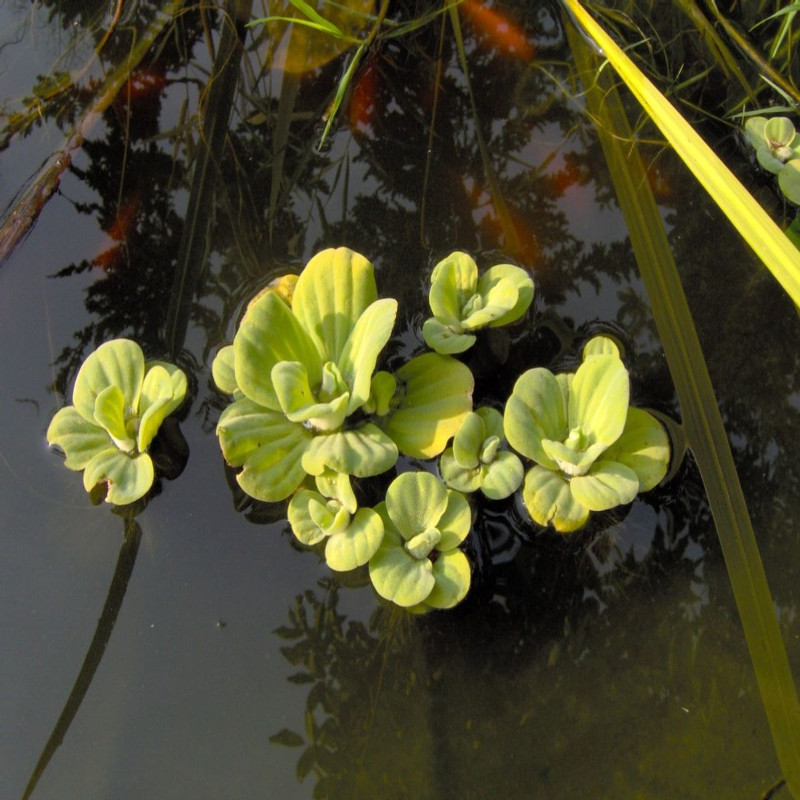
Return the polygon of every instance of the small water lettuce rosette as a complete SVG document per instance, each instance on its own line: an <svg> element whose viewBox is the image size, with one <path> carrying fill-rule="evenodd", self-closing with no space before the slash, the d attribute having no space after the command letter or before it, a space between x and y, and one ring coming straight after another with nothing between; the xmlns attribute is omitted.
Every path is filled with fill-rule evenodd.
<svg viewBox="0 0 800 800"><path fill-rule="evenodd" d="M755 116L748 119L744 126L745 138L755 150L757 161L763 168L777 176L779 187L788 200L796 205L800 205L800 136L791 120L784 116L769 117Z"/></svg>
<svg viewBox="0 0 800 800"><path fill-rule="evenodd" d="M369 571L372 584L380 596L414 612L420 613L433 609L452 608L465 597L470 586L471 574L468 559L459 547L469 533L471 522L471 510L465 497L460 493L449 489L435 476L426 472L407 472L397 477L387 489L385 501L374 508L383 521L384 535L379 548L369 562Z"/></svg>
<svg viewBox="0 0 800 800"><path fill-rule="evenodd" d="M630 503L638 493L650 490L660 482L666 473L670 455L668 435L656 418L644 410L629 406L629 375L612 341L598 336L584 351L584 360L576 372L555 375L544 367L527 370L517 381L505 408L504 429L509 445L535 464L525 475L523 501L532 519L541 526L552 525L558 532L572 532L586 523L592 511L602 511Z"/></svg>
<svg viewBox="0 0 800 800"><path fill-rule="evenodd" d="M226 462L241 469L236 478L247 495L272 503L288 498L306 478L332 472L361 477L375 476L391 468L399 457L396 444L370 420L354 417L370 400L377 403L373 375L378 357L391 335L397 311L396 299L378 299L372 264L365 257L344 247L322 251L311 259L295 282L280 281L252 300L240 324L232 345L221 349L211 367L217 387L235 396L218 421L217 432Z"/></svg>
<svg viewBox="0 0 800 800"><path fill-rule="evenodd" d="M143 497L151 488L155 475L152 459L147 451L164 420L183 403L187 389L187 377L178 367L163 361L146 361L139 345L127 339L116 339L103 344L87 357L77 374L73 390L73 405L59 409L47 429L47 442L60 448L66 456L65 465L70 469L84 472L84 486L90 493L99 483L107 486L105 500L116 505L127 505Z"/></svg>
<svg viewBox="0 0 800 800"><path fill-rule="evenodd" d="M458 491L468 493L480 490L488 499L499 500L507 498L519 488L524 476L524 469L521 461L517 455L502 448L505 442L502 414L495 409L488 407L480 407L466 416L454 438L453 445L444 452L440 460L440 473L447 486Z"/></svg>
<svg viewBox="0 0 800 800"><path fill-rule="evenodd" d="M354 496L344 502L335 497L327 497L319 492L307 489L301 489L293 495L288 508L288 518L293 533L300 542L311 547L324 542L324 554L327 565L335 571L349 571L366 564L378 550L384 535L383 521L377 512L370 508L357 508Z"/></svg>
<svg viewBox="0 0 800 800"><path fill-rule="evenodd" d="M465 252L455 251L436 264L432 273L429 302L433 317L425 321L422 331L425 342L432 349L441 354L454 354L464 352L476 342L475 331L487 327L499 327L516 321L523 316L532 302L534 291L533 281L526 271L514 265L502 264L491 267L479 276L478 268L473 258Z"/></svg>

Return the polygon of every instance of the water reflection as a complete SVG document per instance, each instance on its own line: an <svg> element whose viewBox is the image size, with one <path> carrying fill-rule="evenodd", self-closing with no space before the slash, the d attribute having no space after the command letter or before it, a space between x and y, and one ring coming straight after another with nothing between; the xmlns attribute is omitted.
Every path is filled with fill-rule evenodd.
<svg viewBox="0 0 800 800"><path fill-rule="evenodd" d="M778 777L702 488L690 457L671 484L568 539L534 530L514 502L483 505L468 543L476 570L471 596L455 611L415 620L379 606L368 588L313 583L314 554L288 551L282 562L264 545L263 565L303 589L275 637L291 671L288 691L301 690L305 726L268 717L273 750L290 746L302 796L353 798L520 796L521 791L553 797L667 797L756 796ZM537 283L536 306L522 326L486 339L469 357L482 397L503 402L517 374L534 365L565 365L595 329L612 324L625 341L636 403L679 417L673 390L591 124L575 96L560 14L548 4L509 3L506 9L537 51L533 64L511 57L463 19L465 47L476 112L440 4L394 3L392 20L398 27L425 11L429 22L400 36L379 37L360 68L327 148L317 150L321 126L348 52L298 75L272 68L265 30L255 29L245 45L231 119L221 151L212 155L205 216L209 231L198 281L185 298L190 319L179 362L194 385L194 400L185 424L194 460L208 446L222 403L209 381L210 357L230 337L245 301L274 275L298 267L320 247L346 243L376 262L379 286L406 309L392 344L407 353L418 347L427 269L456 246L490 262L512 259L532 272ZM223 14L187 5L124 84L65 175L61 200L98 227L81 258L47 266L51 286L85 288L84 303L54 344L57 390L64 393L90 348L117 335L135 338L152 356L168 349L164 333L194 171L208 151L200 129L209 75L219 48ZM757 273L731 234L708 235L710 214L683 173L665 156L658 159L662 206L728 425L787 638L796 633L798 568L791 557L800 485L793 445L800 437L798 319L768 278ZM222 561L233 529L242 537L232 578L250 565L255 544L285 528L284 508L250 502L232 481L225 497L170 484L157 503L184 502L166 517L177 535L173 549L218 541ZM91 84L84 81L43 107L37 121L64 137L92 104ZM133 34L157 19L161 4L139 0L136 13L102 49L99 65L109 73L129 55ZM53 29L82 29L97 44L104 34L98 3L46 2ZM291 593L279 581L258 583L258 604L281 618ZM157 694L157 705L172 714L168 699L199 666L189 653ZM234 655L249 665L264 622L248 619ZM283 675L271 664L253 661L251 681L268 674L275 695L287 694ZM218 708L204 726L215 748L231 735ZM196 467L219 485L228 477L217 454ZM131 752L146 738L121 719L115 732ZM10 154L27 132L5 129ZM219 513L226 521L207 531L201 521ZM479 129L491 156L488 166L476 143ZM153 771L155 786L170 772L169 764ZM42 436L35 426L24 429L25 442ZM52 408L54 398L41 392L36 402ZM249 697L233 693L231 702L249 706Z"/></svg>

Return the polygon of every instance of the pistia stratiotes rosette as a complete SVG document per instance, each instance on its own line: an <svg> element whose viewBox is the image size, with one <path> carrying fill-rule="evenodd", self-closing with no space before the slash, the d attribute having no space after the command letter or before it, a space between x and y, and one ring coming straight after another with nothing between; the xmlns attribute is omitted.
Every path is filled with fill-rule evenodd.
<svg viewBox="0 0 800 800"><path fill-rule="evenodd" d="M161 361L146 362L141 349L136 343L126 339L117 339L105 343L87 357L77 374L73 391L73 404L58 411L48 427L47 442L64 450L67 468L84 471L84 485L87 491L104 482L107 486L106 502L125 506L143 497L151 487L155 476L153 462L147 451L165 418L181 406L187 391L187 377L177 366Z"/></svg>
<svg viewBox="0 0 800 800"><path fill-rule="evenodd" d="M380 546L384 532L383 521L375 510L368 508L356 508L355 503L348 508L335 498L330 498L312 490L302 489L294 494L288 508L288 518L293 532L299 541L308 546L313 546L324 542L325 561L331 569L339 571L352 570L367 563Z"/></svg>
<svg viewBox="0 0 800 800"><path fill-rule="evenodd" d="M523 491L523 501L533 520L543 526L550 524L561 532L573 531L584 525L592 511L603 511L631 502L639 492L647 491L657 485L665 475L670 455L668 435L661 425L649 412L629 406L629 380L627 371L613 345L606 347L601 343L587 347L583 362L576 373L555 375L545 368L528 369L517 381L505 408L504 427L509 445L536 464L526 473Z"/></svg>
<svg viewBox="0 0 800 800"><path fill-rule="evenodd" d="M259 500L278 501L289 497L308 475L319 476L332 472L361 477L373 476L392 468L399 454L396 444L370 420L350 421L373 395L373 374L379 354L390 337L398 306L394 299L378 299L372 263L347 247L322 251L310 260L293 286L286 291L268 290L250 304L231 345L222 349L215 360L212 372L219 388L234 395L234 401L222 414L216 428L224 456L230 465L242 468L236 478L246 493Z"/></svg>
<svg viewBox="0 0 800 800"><path fill-rule="evenodd" d="M524 476L524 469L517 455L501 448L505 441L503 429L503 416L495 409L488 407L480 407L466 416L454 438L453 445L444 452L440 460L440 474L448 486L459 491L468 493L480 490L489 499L500 500L508 497L519 488Z"/></svg>
<svg viewBox="0 0 800 800"><path fill-rule="evenodd" d="M383 521L384 535L379 548L369 562L370 579L378 594L402 607L421 613L431 609L451 608L461 601L469 589L471 574L468 559L459 547L469 532L471 524L471 511L465 496L448 488L434 475L424 472L410 472L399 475L387 489L385 502L380 503L375 509Z"/></svg>
<svg viewBox="0 0 800 800"><path fill-rule="evenodd" d="M779 188L789 201L800 206L800 136L791 120L784 116L769 117L755 116L748 119L744 128L746 139L755 150L758 163L765 169L777 176Z"/></svg>
<svg viewBox="0 0 800 800"><path fill-rule="evenodd" d="M429 302L433 316L423 323L423 336L429 347L441 354L454 354L464 352L476 342L475 331L487 327L497 327L509 324L522 317L532 302L534 291L533 281L524 269L510 264L495 265L479 275L476 263L467 253L455 251L437 264L432 272Z"/></svg>

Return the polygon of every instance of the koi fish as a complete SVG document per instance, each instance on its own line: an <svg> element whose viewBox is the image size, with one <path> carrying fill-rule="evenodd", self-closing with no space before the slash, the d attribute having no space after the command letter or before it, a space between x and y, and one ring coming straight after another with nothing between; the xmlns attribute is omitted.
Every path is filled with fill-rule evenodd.
<svg viewBox="0 0 800 800"><path fill-rule="evenodd" d="M371 127L377 108L376 98L379 86L377 60L373 55L358 72L356 80L352 88L348 108L348 120L350 128L353 132L364 134Z"/></svg>
<svg viewBox="0 0 800 800"><path fill-rule="evenodd" d="M121 207L111 225L106 231L106 235L114 242L112 246L101 252L92 259L92 265L106 272L112 271L122 257L129 237L135 227L136 215L139 205L140 195L138 192Z"/></svg>
<svg viewBox="0 0 800 800"><path fill-rule="evenodd" d="M476 30L490 46L503 54L528 61L534 57L534 47L521 29L498 11L488 7L479 0L464 0L459 7Z"/></svg>

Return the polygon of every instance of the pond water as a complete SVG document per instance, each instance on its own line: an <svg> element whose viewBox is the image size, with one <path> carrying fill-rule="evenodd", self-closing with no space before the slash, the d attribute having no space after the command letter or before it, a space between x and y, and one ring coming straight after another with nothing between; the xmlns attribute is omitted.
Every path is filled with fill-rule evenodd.
<svg viewBox="0 0 800 800"><path fill-rule="evenodd" d="M0 197L7 208L78 125L86 136L26 234L0 266L0 797L52 798L522 798L759 798L782 777L699 473L688 455L669 482L568 537L535 527L518 499L479 505L467 545L474 581L466 601L451 611L412 617L381 602L363 576L338 578L291 537L284 505L247 502L223 461L213 429L227 400L212 386L210 362L232 336L247 300L274 276L297 270L322 247L348 245L373 261L380 293L401 302L391 352L420 353L431 267L454 248L470 251L482 266L509 260L529 270L536 284L535 303L522 323L484 341L466 358L476 376L475 401L502 403L522 370L572 364L587 335L612 330L625 344L634 402L680 421L680 410L606 166L573 73L561 12L553 3L495 3L527 45L510 45L474 11L460 14L469 79L467 83L448 15L435 3L393 3L389 21L427 20L372 44L321 150L322 121L348 58L315 40L289 42L275 26L250 28L219 69L226 45L222 13L186 4L133 3L94 61L90 57L111 23L106 2L1 2L0 70L5 146L0 163ZM722 410L792 665L800 665L800 581L796 545L800 511L798 318L792 304L678 162L645 126L642 147ZM190 377L190 398L178 415L189 458L178 477L162 480L134 521L105 504L93 506L80 481L47 446L44 431L71 391L77 367L96 345L121 335L137 340L150 357L174 357ZM781 213L772 187L760 182L724 128L710 128L732 166L774 213ZM48 94L41 75L71 74L72 88ZM124 79L99 114L90 111L121 69Z"/></svg>

